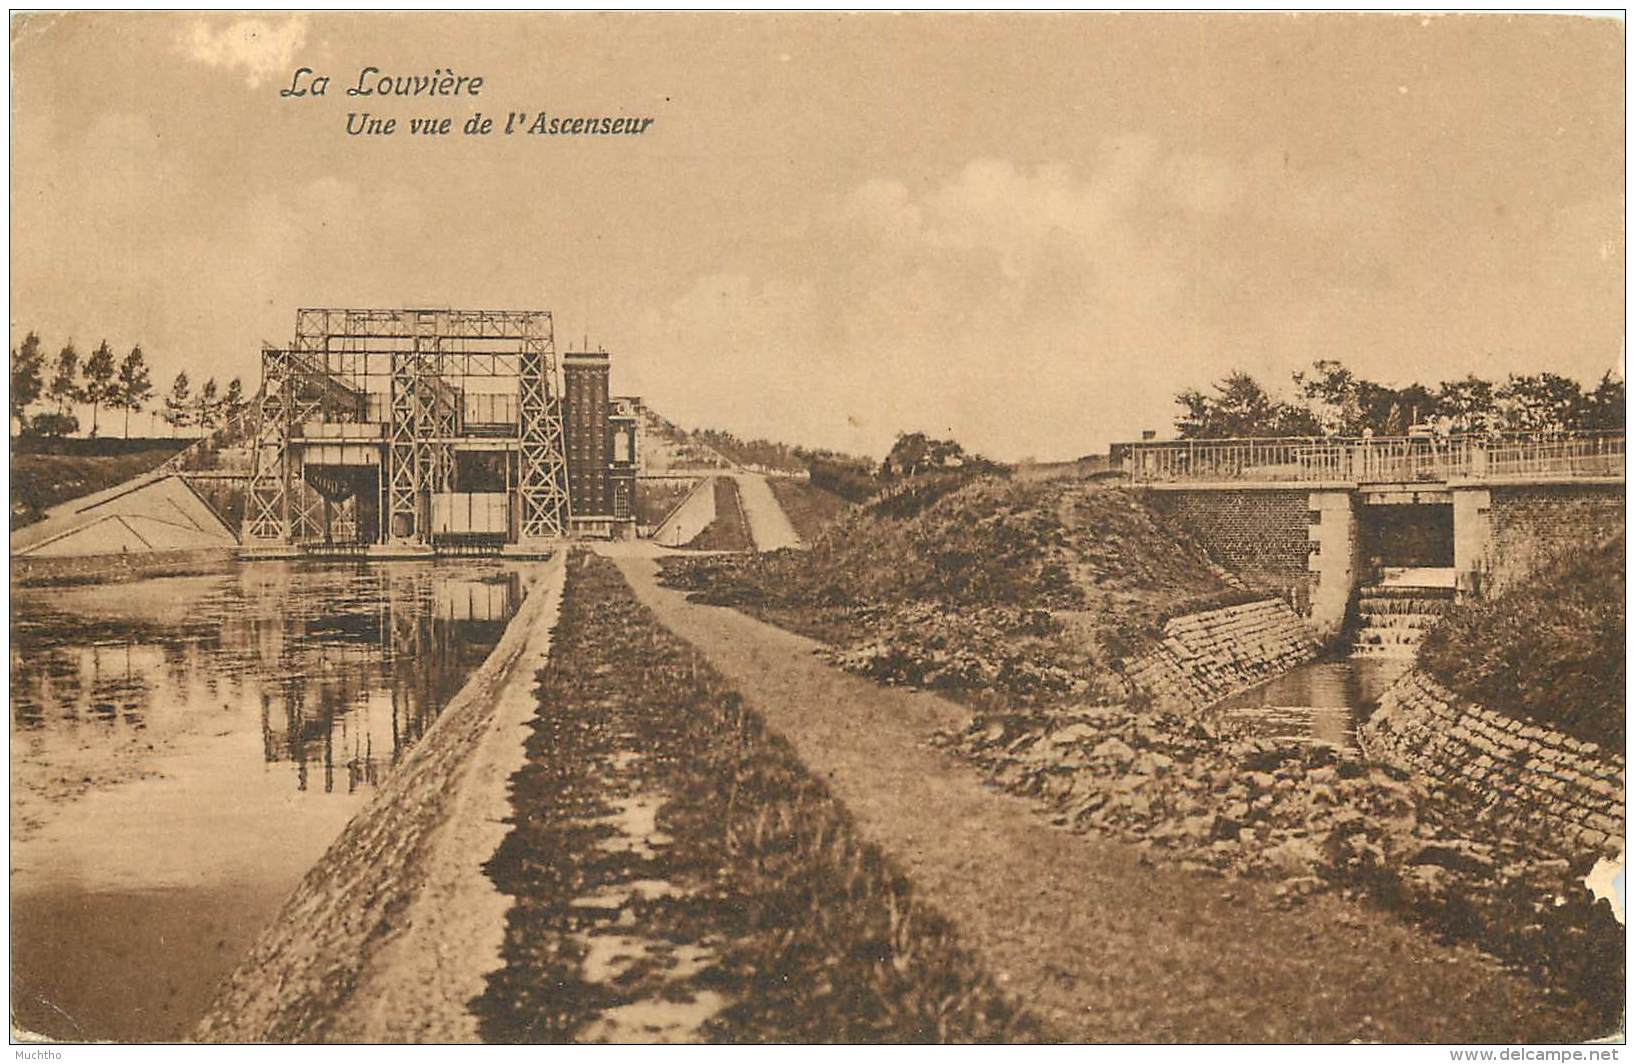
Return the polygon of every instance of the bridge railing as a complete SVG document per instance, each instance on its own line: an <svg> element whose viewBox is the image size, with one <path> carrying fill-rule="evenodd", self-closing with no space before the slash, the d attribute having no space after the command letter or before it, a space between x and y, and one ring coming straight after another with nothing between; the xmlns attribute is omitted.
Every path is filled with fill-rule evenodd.
<svg viewBox="0 0 1635 1064"><path fill-rule="evenodd" d="M1112 463L1137 483L1194 482L1314 483L1319 482L1373 483L1482 479L1521 476L1621 476L1625 458L1625 433L1620 431L1349 438L1302 437L1182 440L1117 444L1112 449Z"/></svg>
<svg viewBox="0 0 1635 1064"><path fill-rule="evenodd" d="M1484 474L1488 476L1563 475L1582 476L1618 476L1623 474L1626 460L1624 432L1574 434L1570 436L1532 440L1508 439L1486 449Z"/></svg>

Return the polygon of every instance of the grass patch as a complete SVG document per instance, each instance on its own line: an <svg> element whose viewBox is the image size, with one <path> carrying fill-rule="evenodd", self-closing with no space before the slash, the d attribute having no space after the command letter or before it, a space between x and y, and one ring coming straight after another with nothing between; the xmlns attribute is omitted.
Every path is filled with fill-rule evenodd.
<svg viewBox="0 0 1635 1064"><path fill-rule="evenodd" d="M671 511L692 489L695 481L688 479L648 480L637 479L634 497L634 508L639 525L652 527L659 525Z"/></svg>
<svg viewBox="0 0 1635 1064"><path fill-rule="evenodd" d="M1039 1040L1043 1032L958 943L949 922L915 897L911 884L875 846L857 838L848 812L699 656L655 621L606 558L574 557L549 664L540 674L540 711L526 745L528 764L513 780L514 827L489 866L490 876L517 901L508 916L503 967L475 1005L486 1041L568 1041L608 1035L610 1018L718 1000L720 1007L701 1011L688 1035L712 1042L914 1042ZM632 845L628 811L656 807L650 830ZM609 964L614 945L625 960Z"/></svg>
<svg viewBox="0 0 1635 1064"><path fill-rule="evenodd" d="M718 551L751 551L754 545L740 505L736 481L728 477L716 477L714 483L716 517L712 522L686 545L689 549Z"/></svg>
<svg viewBox="0 0 1635 1064"><path fill-rule="evenodd" d="M768 481L776 498L803 542L808 544L819 538L823 531L851 505L847 500L806 480L769 476Z"/></svg>
<svg viewBox="0 0 1635 1064"><path fill-rule="evenodd" d="M1625 539L1621 533L1612 541L1566 553L1522 583L1494 598L1454 609L1427 633L1419 652L1419 663L1451 691L1497 711L1543 724L1611 751L1623 751L1625 740Z"/></svg>

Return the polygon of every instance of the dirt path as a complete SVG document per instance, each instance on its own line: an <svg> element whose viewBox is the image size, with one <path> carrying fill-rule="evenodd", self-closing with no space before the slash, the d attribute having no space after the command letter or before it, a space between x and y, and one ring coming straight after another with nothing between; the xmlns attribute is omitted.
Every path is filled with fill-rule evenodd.
<svg viewBox="0 0 1635 1064"><path fill-rule="evenodd" d="M769 551L790 547L799 547L801 542L799 536L770 487L765 476L751 473L738 473L733 476L737 483L740 498L750 526L750 533L757 551Z"/></svg>
<svg viewBox="0 0 1635 1064"><path fill-rule="evenodd" d="M1326 895L1284 912L1260 883L1198 877L1152 866L1135 847L1051 828L1027 803L985 787L972 769L925 743L933 730L963 721L963 708L929 694L882 688L829 666L812 655L818 644L728 609L695 605L656 583L656 562L624 555L617 562L639 597L673 631L696 646L849 807L863 832L896 858L922 894L958 925L965 943L986 958L993 972L1066 1040L1105 1042L1342 1042L1355 1039L1412 1042L1566 1042L1596 1035L1581 1012L1542 1001L1536 988L1469 949L1442 946L1388 914Z"/></svg>

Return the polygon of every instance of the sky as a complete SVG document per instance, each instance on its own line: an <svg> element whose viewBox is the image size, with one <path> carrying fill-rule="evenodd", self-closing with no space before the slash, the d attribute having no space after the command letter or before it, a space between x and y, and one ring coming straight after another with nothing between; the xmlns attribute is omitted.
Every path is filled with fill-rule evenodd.
<svg viewBox="0 0 1635 1064"><path fill-rule="evenodd" d="M1175 393L1243 369L1276 386L1316 358L1339 358L1368 378L1399 383L1550 370L1591 382L1624 361L1623 24L1565 16L966 14L209 14L173 12L13 16L11 342L37 330L47 348L142 345L162 386L178 371L258 382L260 344L289 342L297 306L439 306L552 310L560 350L591 344L613 353L615 393L641 395L679 424L881 456L899 431L929 431L1001 460L1068 458L1172 425ZM348 136L348 111L390 117L536 114L654 118L638 138ZM409 76L444 69L485 79L478 97L347 98L363 67ZM302 65L334 78L325 97L281 97Z"/></svg>

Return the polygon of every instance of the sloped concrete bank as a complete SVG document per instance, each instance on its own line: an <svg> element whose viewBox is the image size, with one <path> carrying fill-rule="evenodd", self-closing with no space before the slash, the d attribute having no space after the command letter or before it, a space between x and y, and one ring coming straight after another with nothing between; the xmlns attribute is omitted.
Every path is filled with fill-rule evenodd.
<svg viewBox="0 0 1635 1064"><path fill-rule="evenodd" d="M485 974L499 966L507 898L497 892L482 870L507 830L509 776L522 765L525 725L535 712L535 672L545 664L560 605L566 560L560 553L535 572L526 599L492 652L364 809L346 827L227 981L195 1033L198 1041L293 1042L476 1041L477 1030L466 1004L483 991Z"/></svg>
<svg viewBox="0 0 1635 1064"><path fill-rule="evenodd" d="M1125 666L1125 675L1132 685L1150 695L1156 708L1200 710L1242 690L1265 681L1316 657L1321 649L1314 636L1287 602L1273 598L1173 618L1165 624L1162 638L1155 649Z"/></svg>
<svg viewBox="0 0 1635 1064"><path fill-rule="evenodd" d="M1359 730L1359 740L1369 758L1395 765L1425 780L1433 799L1450 804L1517 837L1535 838L1542 846L1567 857L1616 854L1622 850L1625 828L1625 758L1550 728L1509 717L1455 695L1422 670L1410 670L1387 690L1376 710Z"/></svg>
<svg viewBox="0 0 1635 1064"><path fill-rule="evenodd" d="M696 482L690 492L674 505L669 513L660 523L653 536L654 541L664 546L680 547L694 539L715 520L717 516L715 498L714 477L705 477Z"/></svg>

